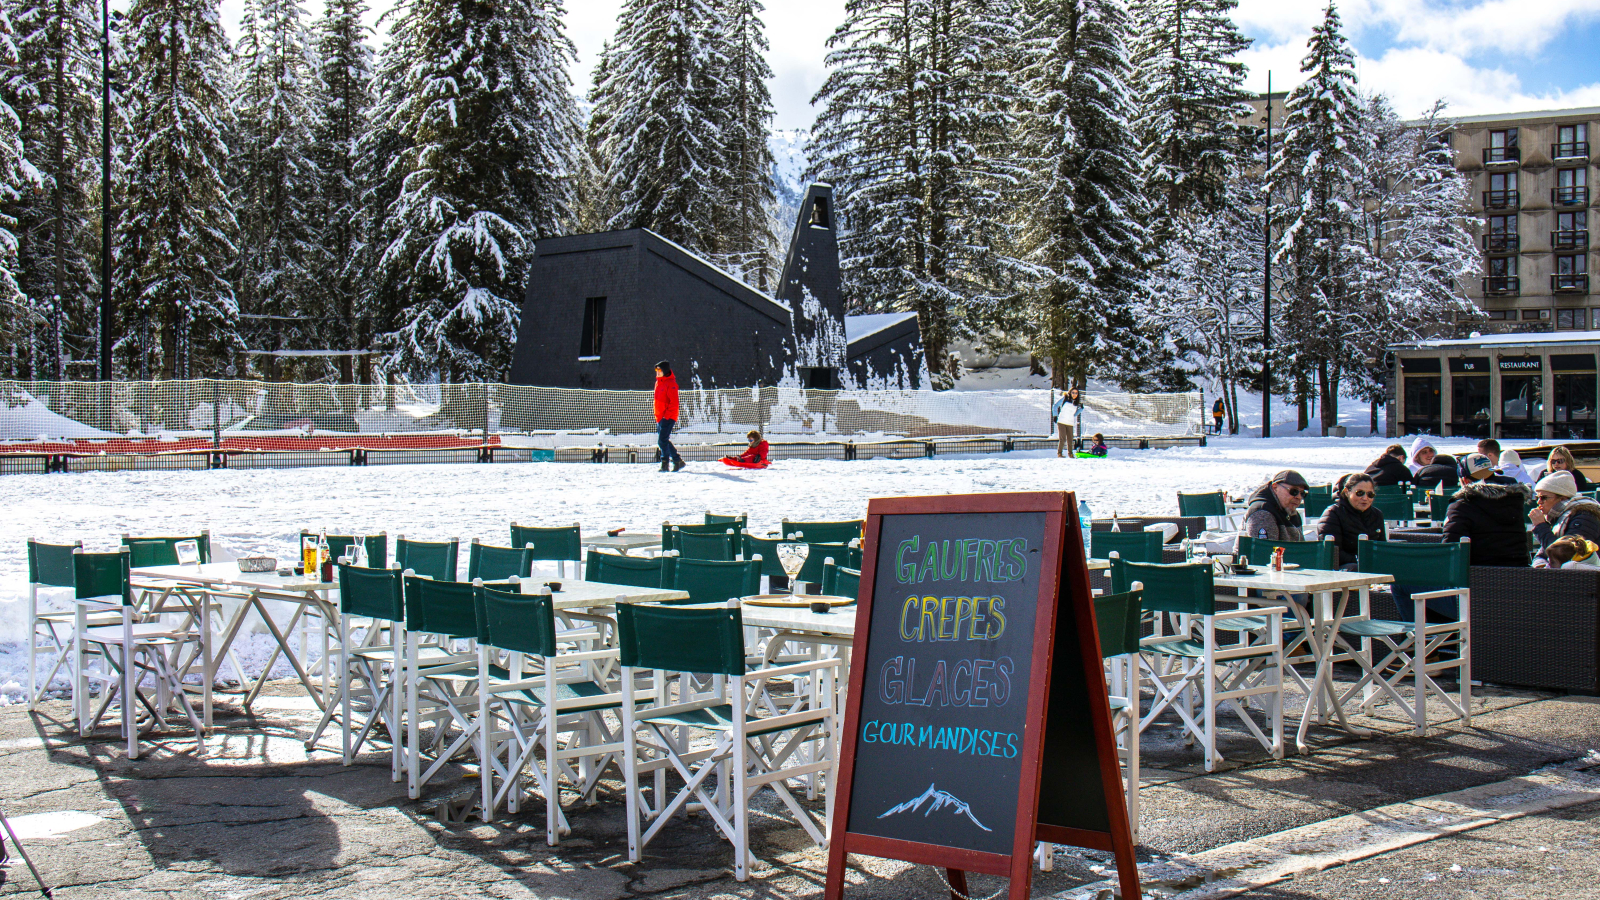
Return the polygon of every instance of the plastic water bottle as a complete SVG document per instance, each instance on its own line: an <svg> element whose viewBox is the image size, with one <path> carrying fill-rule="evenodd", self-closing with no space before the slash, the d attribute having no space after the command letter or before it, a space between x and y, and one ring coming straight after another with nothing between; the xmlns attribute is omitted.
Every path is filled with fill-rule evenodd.
<svg viewBox="0 0 1600 900"><path fill-rule="evenodd" d="M1086 501L1080 500L1078 511L1086 559L1090 553L1092 512Z"/></svg>

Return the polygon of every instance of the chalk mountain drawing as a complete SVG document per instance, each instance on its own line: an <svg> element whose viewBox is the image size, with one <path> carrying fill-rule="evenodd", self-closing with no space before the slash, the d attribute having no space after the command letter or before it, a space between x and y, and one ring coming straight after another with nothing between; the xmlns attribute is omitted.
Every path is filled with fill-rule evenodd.
<svg viewBox="0 0 1600 900"><path fill-rule="evenodd" d="M984 831L993 831L989 827L982 824L972 813L968 804L945 791L937 790L934 784L930 784L929 788L916 798L898 804L877 817L881 819L898 813L922 811L925 817L946 806L953 807L956 813L963 815ZM925 802L927 807L923 809Z"/></svg>

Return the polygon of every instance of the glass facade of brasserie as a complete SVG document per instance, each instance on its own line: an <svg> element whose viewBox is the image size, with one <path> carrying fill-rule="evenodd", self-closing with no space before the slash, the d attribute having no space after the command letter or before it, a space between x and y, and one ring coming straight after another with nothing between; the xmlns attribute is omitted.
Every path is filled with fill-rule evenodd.
<svg viewBox="0 0 1600 900"><path fill-rule="evenodd" d="M1457 340L1433 340L1392 346L1392 404L1389 419L1393 435L1425 434L1461 437L1527 439L1596 439L1597 360L1600 349L1600 331L1551 335L1493 335Z"/></svg>

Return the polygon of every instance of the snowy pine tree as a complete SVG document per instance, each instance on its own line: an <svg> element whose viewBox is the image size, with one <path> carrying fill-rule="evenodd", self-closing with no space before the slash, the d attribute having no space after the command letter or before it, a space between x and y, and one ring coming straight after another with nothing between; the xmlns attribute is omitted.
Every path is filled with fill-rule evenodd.
<svg viewBox="0 0 1600 900"><path fill-rule="evenodd" d="M1146 251L1138 144L1133 129L1134 105L1127 86L1132 71L1125 51L1130 22L1120 0L1032 0L1027 4L1026 62L1021 71L1026 100L1020 150L1032 175L1018 197L1022 212L1019 256L1032 268L1024 303L1036 328L1032 351L1050 362L1057 388L1080 384L1093 372L1125 377L1139 371L1156 347L1136 317Z"/></svg>
<svg viewBox="0 0 1600 900"><path fill-rule="evenodd" d="M241 346L237 325L239 309L230 273L235 265L237 224L225 179L228 151L223 137L231 125L226 72L231 53L219 19L216 0L134 0L127 19L126 48L131 66L125 97L125 114L131 128L123 167L126 210L118 230L119 254L117 280L121 311L124 355L129 371L138 377L192 378L210 375L226 364Z"/></svg>
<svg viewBox="0 0 1600 900"><path fill-rule="evenodd" d="M601 144L606 130L606 111L611 106L602 100L609 92L612 51L609 40L601 46L592 77L592 85L587 98L589 116L582 140L577 151L578 157L575 190L573 232L578 233L596 233L608 229L615 212L614 200L606 181L606 165Z"/></svg>
<svg viewBox="0 0 1600 900"><path fill-rule="evenodd" d="M1360 239L1361 144L1365 139L1362 103L1357 93L1353 54L1342 34L1335 4L1329 2L1322 22L1313 31L1301 69L1307 78L1286 99L1282 153L1269 174L1273 184L1275 226L1278 233L1274 259L1282 268L1285 293L1280 332L1283 344L1294 347L1288 361L1303 405L1313 376L1320 392L1323 431L1337 423L1339 386L1345 374L1343 351L1345 337L1341 312L1359 303L1360 277L1366 263Z"/></svg>
<svg viewBox="0 0 1600 900"><path fill-rule="evenodd" d="M238 95L233 107L236 127L232 158L237 181L234 196L240 231L236 285L240 310L254 318L248 331L251 346L271 350L306 349L326 345L329 335L310 299L318 287L314 275L319 248L316 194L322 180L312 154L311 126L317 104L306 29L299 0L245 0L237 52ZM279 381L287 375L269 363L268 378Z"/></svg>
<svg viewBox="0 0 1600 900"><path fill-rule="evenodd" d="M19 245L20 286L38 317L28 348L34 377L65 380L69 358L93 357L93 345L69 340L68 334L94 334L92 301L97 289L98 234L89 226L94 213L91 198L99 178L97 155L100 138L93 91L99 81L98 6L81 0L21 0L14 7L13 20L17 37L17 67L7 91L20 121L24 153L40 172L42 183L7 206L7 213L15 218Z"/></svg>
<svg viewBox="0 0 1600 900"><path fill-rule="evenodd" d="M336 349L369 349L373 338L371 323L360 317L362 286L365 281L358 266L362 248L362 208L364 172L358 148L371 111L373 52L368 42L371 31L362 23L368 8L363 0L329 0L323 17L316 23L314 44L319 68L315 93L319 106L313 122L312 155L317 182L314 202L317 251L312 279L321 312L324 343ZM368 358L362 356L359 374L347 356L340 361L339 372L341 383L369 383Z"/></svg>
<svg viewBox="0 0 1600 900"><path fill-rule="evenodd" d="M26 193L39 189L43 185L40 175L24 154L20 120L9 101L10 90L0 97L0 209L11 208ZM0 212L0 313L0 338L15 346L15 340L26 333L26 327L34 316L18 283L18 241L14 230L17 222L4 212ZM0 7L0 84L13 85L19 75L17 50L11 20L5 9ZM15 354L10 363L13 376L18 375Z"/></svg>
<svg viewBox="0 0 1600 900"><path fill-rule="evenodd" d="M1152 232L1160 244L1182 227L1171 221L1193 211L1211 212L1223 205L1228 182L1240 169L1240 155L1249 152L1251 134L1239 124L1250 112L1243 84L1246 68L1237 58L1250 44L1230 18L1237 0L1133 0L1131 11L1139 30L1133 53L1135 89L1140 111L1134 126L1140 141L1146 188L1152 207Z"/></svg>
<svg viewBox="0 0 1600 900"><path fill-rule="evenodd" d="M911 311L917 314L928 365L936 384L949 385L948 344L957 336L970 307L991 304L1009 263L1000 253L1006 197L1022 175L1011 159L1015 88L1006 65L1017 44L1017 4L1009 0L932 0L909 4L896 0L849 0L846 20L829 40L828 67L832 70L813 102L821 107L808 151L815 176L836 186L845 290L856 312Z"/></svg>
<svg viewBox="0 0 1600 900"><path fill-rule="evenodd" d="M735 137L729 78L732 65L725 40L727 20L720 0L627 0L619 16L618 30L603 69L596 72L596 109L590 128L603 166L606 202L614 211L607 226L613 229L648 228L693 251L716 259L730 249L719 227L724 225L730 138Z"/></svg>
<svg viewBox="0 0 1600 900"><path fill-rule="evenodd" d="M577 121L566 68L576 52L564 32L560 0L515 0L489 5L452 0L402 0L380 66L381 93L375 112L375 126L400 142L384 176L399 187L382 220L382 287L400 302L395 330L386 335L390 365L419 377L437 373L445 381L498 379L508 369L520 314L524 274L534 239L559 233L570 214Z"/></svg>
<svg viewBox="0 0 1600 900"><path fill-rule="evenodd" d="M725 181L723 209L724 219L717 228L724 245L717 261L751 285L766 291L771 277L769 264L775 239L768 212L776 201L774 178L775 161L769 145L773 105L767 82L773 73L764 56L770 49L760 16L764 9L760 0L723 0L725 29L721 35L729 65L725 75L729 121L723 170Z"/></svg>

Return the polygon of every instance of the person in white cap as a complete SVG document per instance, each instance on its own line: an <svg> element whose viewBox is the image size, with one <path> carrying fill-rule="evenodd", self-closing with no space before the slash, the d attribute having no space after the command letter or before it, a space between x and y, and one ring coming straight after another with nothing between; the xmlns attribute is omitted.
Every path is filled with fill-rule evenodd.
<svg viewBox="0 0 1600 900"><path fill-rule="evenodd" d="M1558 538L1572 536L1581 537L1600 543L1600 503L1578 494L1575 481L1569 472L1557 471L1545 476L1534 487L1538 505L1529 513L1528 518L1533 525L1533 534L1539 545L1534 561L1535 566L1547 566L1546 548Z"/></svg>
<svg viewBox="0 0 1600 900"><path fill-rule="evenodd" d="M1501 474L1514 480L1519 483L1532 485L1535 481L1530 475L1524 466L1519 453L1515 450L1507 449L1500 454L1498 463Z"/></svg>

